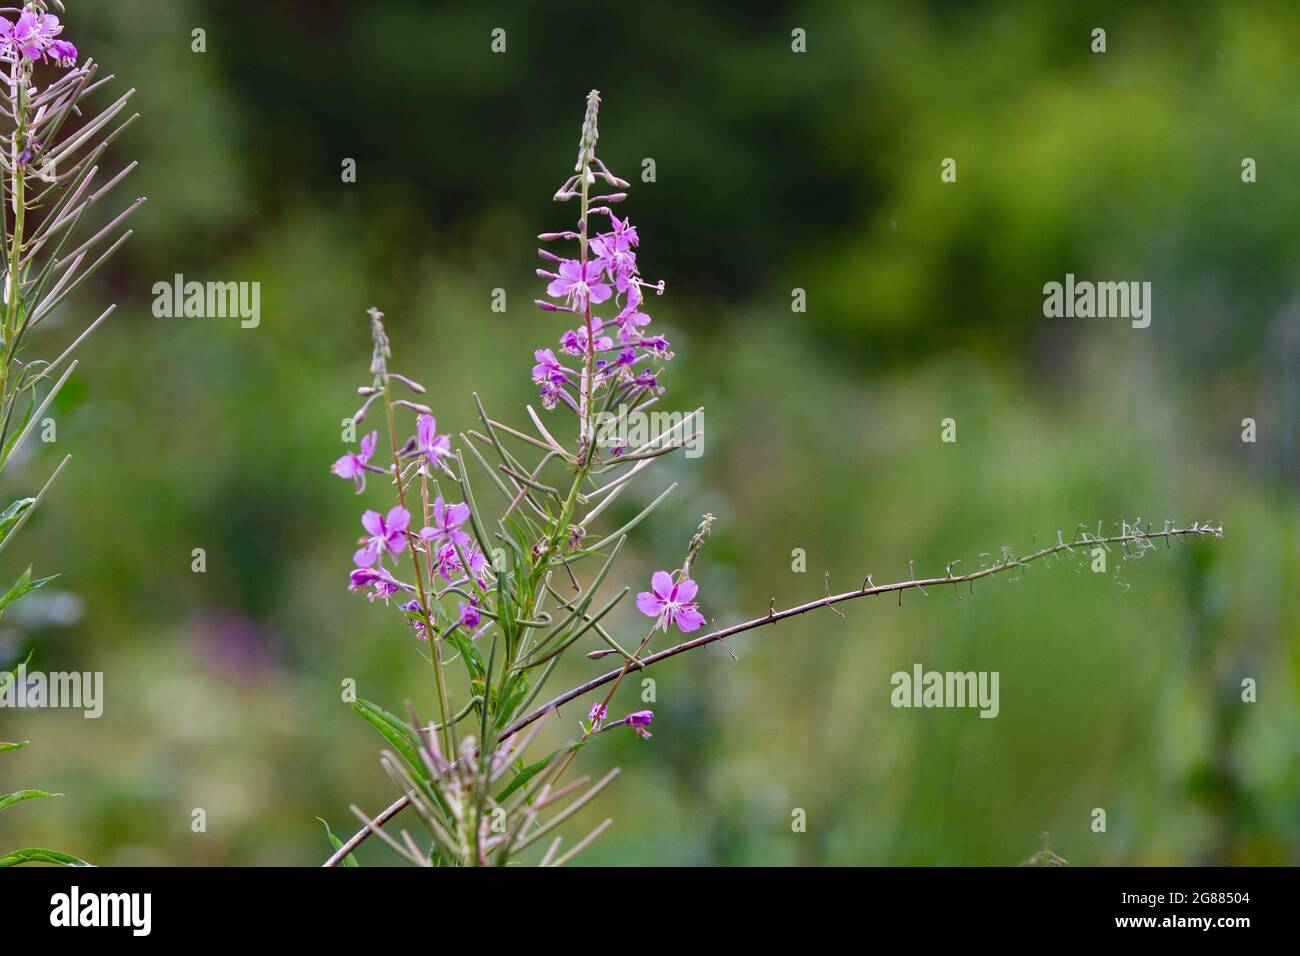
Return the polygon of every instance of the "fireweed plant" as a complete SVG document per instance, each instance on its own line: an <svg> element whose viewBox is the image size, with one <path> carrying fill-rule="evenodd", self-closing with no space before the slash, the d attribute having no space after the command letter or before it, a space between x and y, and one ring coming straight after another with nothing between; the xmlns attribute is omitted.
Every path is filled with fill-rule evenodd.
<svg viewBox="0 0 1300 956"><path fill-rule="evenodd" d="M87 239L77 237L83 217L135 168L134 161L110 178L102 174L99 163L106 149L137 116L114 124L134 91L127 92L96 115L89 109L89 97L114 77L97 78L98 66L90 58L80 62L77 47L63 36L62 3L56 0L0 8L0 170L3 180L4 285L0 321L0 473L76 369L75 351L115 310L111 305L52 360L29 356L32 333L131 236L118 228L145 200L138 199ZM19 498L0 513L0 552L42 502L67 462L65 456L34 497ZM0 854L0 867L32 862L84 865L80 859L58 851L30 848ZM51 581L54 577L33 578L30 566L0 598L0 614L17 599ZM38 790L20 790L0 797L0 811L20 802L57 795ZM0 742L0 754L24 747L28 742ZM14 672L0 672L0 692L14 679Z"/></svg>
<svg viewBox="0 0 1300 956"><path fill-rule="evenodd" d="M983 555L978 569L958 576L951 563L943 576L876 585L869 575L859 589L825 597L695 637L705 624L691 570L715 521L706 514L677 568L656 571L634 600L645 630L622 642L603 623L632 590L629 586L601 593L628 535L675 489L671 485L621 528L602 533L598 519L655 461L697 439L698 409L635 448L616 441L629 417L640 414L662 397L661 370L673 356L667 339L651 330L645 299L665 286L641 278L638 229L615 212L629 186L597 158L599 95L594 90L587 99L576 166L553 198L579 206L575 228L538 237L561 250L539 249L546 296L535 304L571 325L552 346L536 350L532 372L544 413L570 419L564 427L527 406L530 427L515 428L491 417L474 394L480 427L453 438L441 433L419 382L394 370L382 312L369 310L372 350L369 383L358 389L364 403L349 421L358 428L375 412L382 426L366 434L330 470L361 493L382 483L393 499L379 509L364 511L348 587L399 616L432 665L437 720L424 723L408 704L404 718L360 698L350 705L389 742L380 762L402 795L375 818L352 806L365 827L344 843L325 827L335 851L325 865L357 865L352 850L373 833L415 865L501 865L548 837L541 865L561 865L575 856L611 824L608 819L562 852L556 829L606 787L618 773L562 780L577 751L608 731L650 737L653 713L646 709L611 717L612 700L625 677L670 657L798 614L869 595L963 584L1072 552L1118 549L1124 559L1141 558L1162 539L1221 534L1221 529L1198 523L1186 528L1122 522L1112 535L1084 530L1027 554ZM596 644L587 658L617 657L617 666L539 705L537 701L562 657L582 640ZM524 758L542 725L561 705L598 691L573 740L538 760ZM423 840L381 828L407 806L414 807L429 834ZM474 462L504 504L494 520L471 485L467 459ZM651 644L676 632L686 639L656 651ZM555 436L574 429L567 443Z"/></svg>

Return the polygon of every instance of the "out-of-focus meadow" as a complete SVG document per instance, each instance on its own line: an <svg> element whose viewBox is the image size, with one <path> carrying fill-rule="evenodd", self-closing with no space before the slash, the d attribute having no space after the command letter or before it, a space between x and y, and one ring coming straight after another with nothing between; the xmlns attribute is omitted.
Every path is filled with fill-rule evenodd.
<svg viewBox="0 0 1300 956"><path fill-rule="evenodd" d="M602 90L601 156L634 185L623 210L640 226L642 271L668 288L649 308L675 345L664 408L706 407L704 457L662 464L609 515L612 529L674 480L681 486L629 543L618 582L641 590L653 569L675 566L702 511L719 521L695 572L705 612L720 626L836 590L942 568L1120 518L1223 522L1225 538L1179 544L1104 575L1072 562L981 583L960 602L951 589L850 603L659 664L653 740L609 733L581 754L581 768L624 772L570 832L612 815L615 825L582 859L605 864L1015 864L1048 843L1072 864L1300 863L1297 483L1300 479L1300 123L1300 11L1292 4L789 4L736 13L692 3L585 5L382 2L68 2L68 35L137 92L141 120L113 147L117 162L141 161L128 189L150 197L126 249L42 342L53 354L110 300L120 311L91 341L57 411L57 444L33 442L4 499L34 488L64 452L74 456L47 503L3 556L3 573L63 574L0 624L0 667L34 649L32 669L104 672L105 714L0 711L0 738L33 744L0 760L0 783L66 793L0 814L0 846L54 846L101 864L317 864L330 850L316 816L350 834L352 801L375 812L396 794L377 764L382 741L340 701L343 679L391 709L433 710L432 685L409 628L345 589L361 509L383 501L382 481L360 499L328 472L369 360L365 307L384 309L400 368L424 380L443 430L471 427L475 390L499 419L520 421L534 350L554 344L564 325L534 309L537 232L570 227L573 210L549 199L572 167L587 89ZM919 662L929 669L1000 671L1000 715L890 707L890 674ZM1151 281L1154 321L1043 318L1043 284L1065 278ZM262 321L154 318L151 287L180 273L190 280L260 281ZM557 690L607 667L576 656L555 679ZM571 706L550 734L571 733L585 707ZM631 681L610 711L643 707ZM1108 53L1088 52L1094 26L1107 28ZM395 860L382 846L365 846L363 864ZM939 181L942 158L957 159L957 183ZM1242 158L1257 160L1258 183L1241 182ZM358 183L340 182L343 159L357 160ZM1241 703L1243 678L1258 681L1258 702ZM807 54L790 51L793 28L807 30ZM207 53L191 53L192 29L206 29ZM791 289L806 289L807 312L791 312ZM488 48L495 27L507 30L507 53ZM1107 810L1107 833L1092 833L1093 808ZM207 572L192 573L192 549L206 549ZM807 811L807 833L791 832L793 809ZM941 420L952 417L958 441L940 442ZM1258 441L1242 442L1242 419L1256 419ZM641 634L630 607L613 626ZM507 312L490 310L494 288L506 289Z"/></svg>

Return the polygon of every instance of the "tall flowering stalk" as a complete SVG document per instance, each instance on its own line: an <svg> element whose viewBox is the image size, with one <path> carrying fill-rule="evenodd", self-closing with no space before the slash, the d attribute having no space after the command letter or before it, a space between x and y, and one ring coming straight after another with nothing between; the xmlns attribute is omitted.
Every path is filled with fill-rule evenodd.
<svg viewBox="0 0 1300 956"><path fill-rule="evenodd" d="M115 309L111 306L86 326L69 346L50 360L30 355L33 334L131 235L119 227L145 200L137 199L87 238L78 234L82 219L136 167L134 161L111 177L102 172L99 164L108 146L136 117L117 121L133 91L129 91L96 114L89 98L113 77L96 78L99 67L89 58L79 63L80 52L64 35L60 1L38 2L0 9L0 176L3 180L3 302L0 306L0 473L44 414L76 368L75 351ZM65 456L35 496L17 499L0 514L0 552L38 507L68 461ZM34 861L76 864L81 861L55 850L27 849L0 855L0 867ZM50 581L52 577L32 579L30 566L0 599L0 613L15 600ZM26 790L0 797L0 809L30 799L53 796L42 791ZM15 677L12 672L0 673L0 690ZM26 745L0 742L0 753Z"/></svg>
<svg viewBox="0 0 1300 956"><path fill-rule="evenodd" d="M598 530L602 513L660 457L694 442L700 408L635 448L623 447L612 437L664 394L660 372L673 353L644 310L647 292L662 294L664 285L641 278L638 230L614 211L629 187L597 157L599 94L592 90L587 99L575 170L554 195L557 202L578 202L575 227L539 237L569 253L540 249L547 297L536 304L571 325L553 345L535 350L532 375L544 414L571 416L576 427L568 443L554 437L568 429L527 406L529 425L517 429L492 418L474 395L480 426L457 437L439 433L422 384L389 368L393 355L381 312L370 310L371 378L358 390L364 402L350 420L360 428L377 409L387 438L381 463L379 429L368 432L330 470L363 494L367 476L382 476L392 499L365 513L348 586L405 618L415 640L425 642L432 671L436 720L426 723L410 708L400 717L365 699L351 705L390 743L380 762L402 795L375 818L353 807L365 827L344 843L327 830L336 850L326 865L356 864L350 852L372 833L417 866L506 864L552 832L614 779L617 769L593 782L587 777L561 782L576 753L598 736L622 728L648 740L654 713L646 709L609 719L615 695L626 674L712 642L838 602L894 591L965 584L1037 561L1095 547L1118 548L1126 558L1142 557L1162 539L1221 533L1210 526L1152 528L1126 522L1112 534L1081 532L1021 557L1007 550L966 574L924 578L876 586L869 575L860 588L693 637L706 623L691 570L712 531L714 516L705 515L678 568L655 572L634 603L648 621L639 642L623 645L603 622L632 590L626 586L598 598L629 533L676 488L670 485L633 519L611 533ZM531 763L524 756L543 724L560 706L604 687L569 743ZM617 666L541 704L536 703L562 656L584 639L594 646L587 658L617 657ZM467 454L504 502L497 518L480 506L466 466ZM405 828L395 836L382 827L407 806L414 806L432 838L418 843ZM541 858L543 866L565 863L610 825L609 819L564 852L556 835ZM653 651L654 637L676 630L685 640Z"/></svg>

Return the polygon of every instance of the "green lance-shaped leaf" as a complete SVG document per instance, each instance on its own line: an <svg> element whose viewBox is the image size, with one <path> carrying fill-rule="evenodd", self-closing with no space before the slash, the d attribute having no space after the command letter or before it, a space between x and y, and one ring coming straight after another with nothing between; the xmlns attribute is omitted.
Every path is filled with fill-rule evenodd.
<svg viewBox="0 0 1300 956"><path fill-rule="evenodd" d="M13 671L0 671L0 692L3 692L8 685L13 679L18 668ZM31 651L28 655L21 663L20 667L24 666L30 662L31 656Z"/></svg>
<svg viewBox="0 0 1300 956"><path fill-rule="evenodd" d="M10 531L19 520L23 513L27 511L36 500L33 496L16 500L0 514L0 540L7 536Z"/></svg>
<svg viewBox="0 0 1300 956"><path fill-rule="evenodd" d="M23 748L29 744L29 741L22 741L12 742L0 741L0 753L3 753Z"/></svg>
<svg viewBox="0 0 1300 956"><path fill-rule="evenodd" d="M74 867L89 867L93 865L72 855L58 851L38 848L30 848L13 851L0 856L0 868L15 866L27 863L46 863Z"/></svg>
<svg viewBox="0 0 1300 956"><path fill-rule="evenodd" d="M40 504L52 485L57 479L72 456L67 455L56 468L31 504L22 511L17 520L6 535L0 537L0 552L4 549L12 538L21 528ZM74 363L69 372L76 367ZM0 469L4 465L0 463Z"/></svg>
<svg viewBox="0 0 1300 956"><path fill-rule="evenodd" d="M52 793L40 790L29 789L17 791L6 795L0 795L0 812L19 803L34 799L64 796L60 793Z"/></svg>
<svg viewBox="0 0 1300 956"><path fill-rule="evenodd" d="M370 701L359 699L350 704L353 710L359 714L379 732L397 751L419 776L424 776L426 770L418 753L418 747L412 727L404 721Z"/></svg>
<svg viewBox="0 0 1300 956"><path fill-rule="evenodd" d="M317 817L324 827L329 841L335 850L339 850L343 847L343 843L332 831L328 823L323 818ZM354 855L350 853L342 861L343 867L359 867L359 864Z"/></svg>
<svg viewBox="0 0 1300 956"><path fill-rule="evenodd" d="M496 795L496 802L500 804L522 787L529 783L531 779L551 765L556 758L575 749L579 745L575 743L558 749L545 757L525 767Z"/></svg>
<svg viewBox="0 0 1300 956"><path fill-rule="evenodd" d="M31 567L29 566L23 573L15 584L4 594L0 596L0 613L12 603L22 596L43 586L58 577L55 575L33 580L31 576Z"/></svg>

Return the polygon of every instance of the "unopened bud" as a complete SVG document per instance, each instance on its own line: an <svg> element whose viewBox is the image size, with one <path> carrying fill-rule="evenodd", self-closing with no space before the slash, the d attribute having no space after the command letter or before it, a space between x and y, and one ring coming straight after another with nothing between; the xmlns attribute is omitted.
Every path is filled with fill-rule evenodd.
<svg viewBox="0 0 1300 956"><path fill-rule="evenodd" d="M419 383L405 376L398 373L390 373L390 377L400 382L405 385L414 392L421 394L426 392L425 387Z"/></svg>
<svg viewBox="0 0 1300 956"><path fill-rule="evenodd" d="M432 409L425 405L402 399L398 399L393 402L394 405L410 408L420 414L432 415Z"/></svg>

